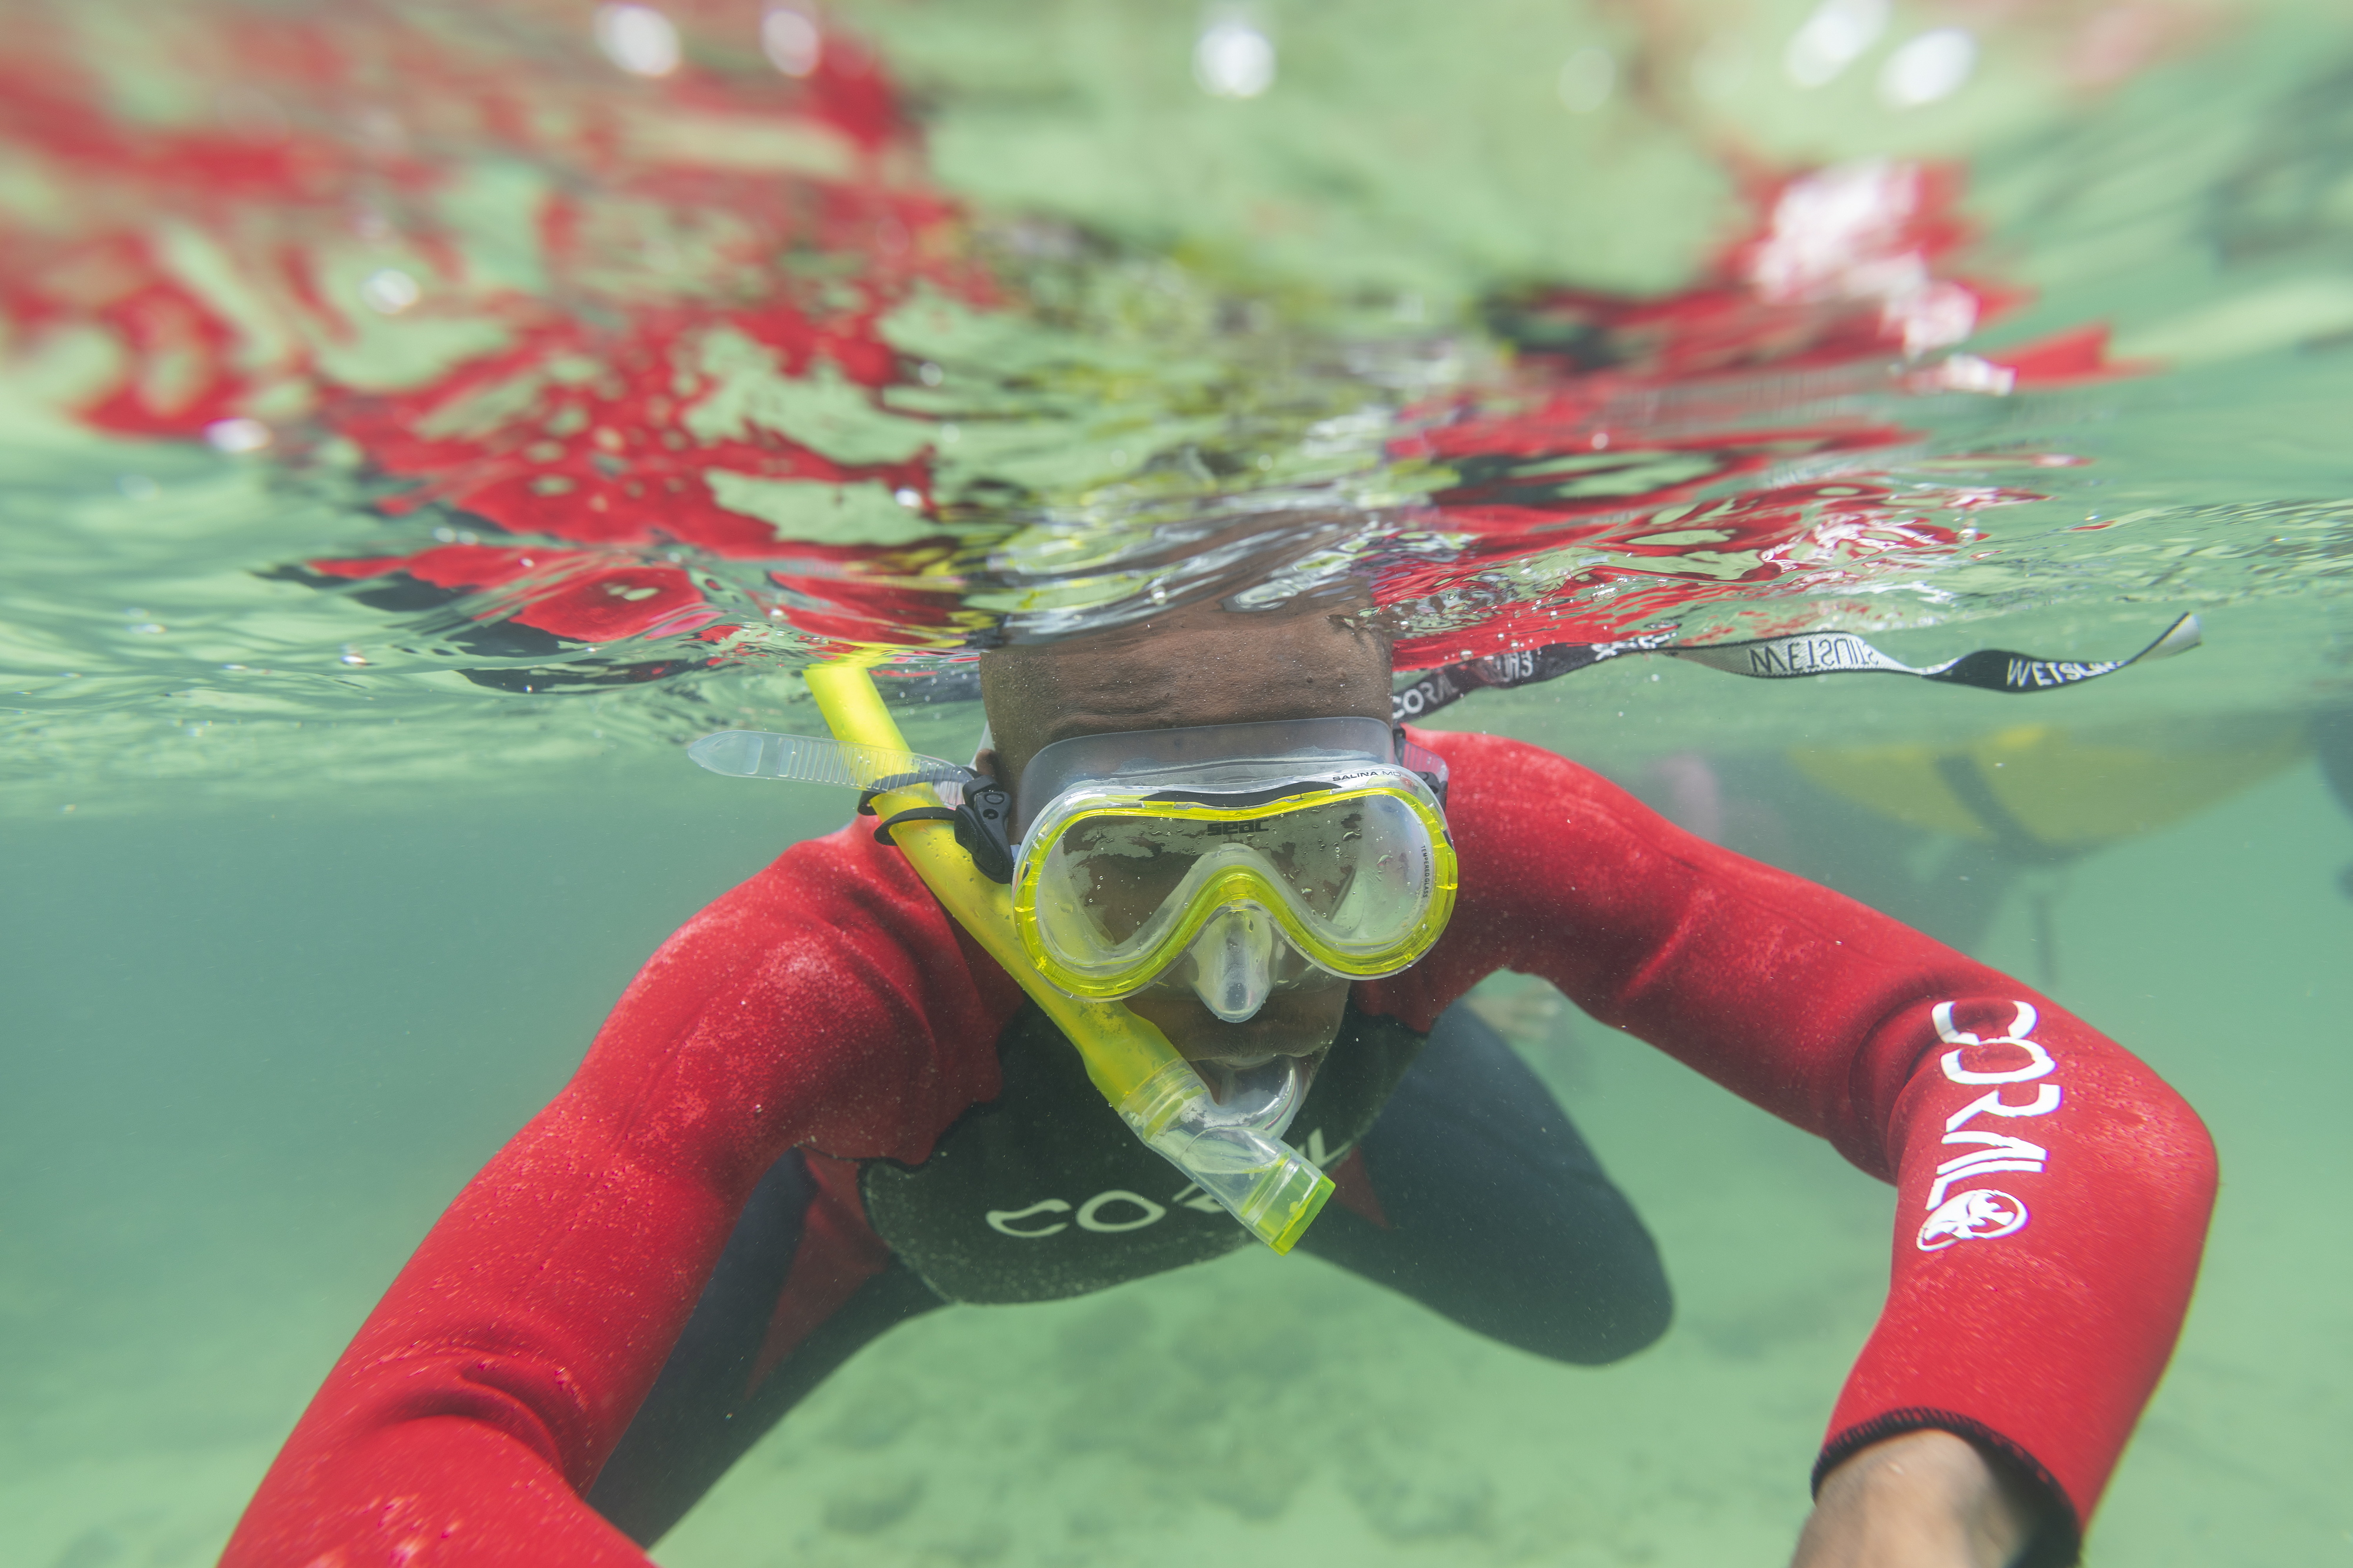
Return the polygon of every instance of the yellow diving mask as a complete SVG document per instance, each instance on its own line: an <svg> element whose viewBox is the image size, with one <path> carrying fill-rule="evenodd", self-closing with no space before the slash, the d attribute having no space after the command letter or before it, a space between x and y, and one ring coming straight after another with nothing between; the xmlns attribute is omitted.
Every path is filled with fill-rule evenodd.
<svg viewBox="0 0 2353 1568"><path fill-rule="evenodd" d="M1380 721L1366 718L1321 719L1117 732L1072 738L1046 746L1024 768L1013 815L1012 918L1022 948L1050 984L1074 996L1104 1001L1155 988L1188 987L1220 1018L1235 1023L1254 1016L1273 991L1320 972L1356 980L1397 973L1423 956L1444 929L1455 898L1458 868L1443 815L1444 763Z"/></svg>

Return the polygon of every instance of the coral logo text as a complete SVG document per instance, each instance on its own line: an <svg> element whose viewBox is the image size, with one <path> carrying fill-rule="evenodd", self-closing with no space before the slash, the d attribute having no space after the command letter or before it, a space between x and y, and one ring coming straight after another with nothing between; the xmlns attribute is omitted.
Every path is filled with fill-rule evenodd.
<svg viewBox="0 0 2353 1568"><path fill-rule="evenodd" d="M1978 1189L1956 1194L1933 1212L1918 1232L1917 1245L1924 1251L1937 1251L1964 1240L1988 1240L2008 1236L2025 1226L2030 1216L2024 1203L2000 1190Z"/></svg>
<svg viewBox="0 0 2353 1568"><path fill-rule="evenodd" d="M1119 1235L1148 1227L1166 1216L1173 1205L1214 1216L1221 1212L1220 1205L1190 1182L1162 1204L1129 1189L1113 1187L1098 1193L1074 1208L1068 1201L1049 1197L1018 1209L987 1209L982 1216L987 1226L1001 1236L1018 1240L1040 1240L1070 1231L1073 1219L1080 1231L1102 1235ZM1327 1148L1320 1127L1313 1131L1300 1149L1319 1169L1328 1169L1346 1156L1354 1143Z"/></svg>
<svg viewBox="0 0 2353 1568"><path fill-rule="evenodd" d="M1943 1144L1968 1151L1939 1163L1925 1203L1929 1212L1916 1240L1922 1251L1939 1251L1961 1240L1991 1239L2014 1234L2029 1222L2027 1206L2009 1194L1990 1189L1972 1189L1950 1195L1952 1189L1995 1172L2043 1173L2050 1159L2049 1149L2013 1133L1991 1131L1979 1118L1992 1118L1994 1124L2051 1115L2061 1108L2064 1093L2057 1082L2040 1082L2056 1072L2057 1061L2031 1037L2040 1020L2034 1005L2019 1000L2008 1033L1986 1036L1956 1027L1953 1003L1937 1003L1931 1014L1939 1038L1953 1048L1941 1057L1942 1075L1953 1084L1986 1090L1947 1118ZM2004 1098L2007 1086L2035 1084L2031 1099L2016 1102Z"/></svg>

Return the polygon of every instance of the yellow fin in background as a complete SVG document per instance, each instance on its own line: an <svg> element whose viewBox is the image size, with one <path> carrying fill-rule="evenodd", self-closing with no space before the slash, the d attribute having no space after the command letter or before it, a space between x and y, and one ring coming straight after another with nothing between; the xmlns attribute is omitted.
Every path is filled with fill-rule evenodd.
<svg viewBox="0 0 2353 1568"><path fill-rule="evenodd" d="M1792 749L1788 760L1813 784L1878 814L1915 827L1999 846L2017 859L2053 861L2168 826L2225 800L2300 761L2309 749L2304 721L2299 716L2265 716L2132 728L2071 731L2050 725L2011 726L1958 746L1908 745Z"/></svg>

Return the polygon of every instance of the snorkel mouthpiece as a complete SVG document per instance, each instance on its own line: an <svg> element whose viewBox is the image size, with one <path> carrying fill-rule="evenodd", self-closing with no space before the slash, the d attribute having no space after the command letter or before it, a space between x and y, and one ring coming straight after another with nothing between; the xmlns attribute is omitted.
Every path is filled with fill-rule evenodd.
<svg viewBox="0 0 2353 1568"><path fill-rule="evenodd" d="M1241 1023L1257 1015L1272 991L1277 942L1274 923L1266 911L1254 904L1237 904L1221 910L1207 922L1187 953L1191 986L1203 1004L1224 1023Z"/></svg>
<svg viewBox="0 0 2353 1568"><path fill-rule="evenodd" d="M1274 1097L1282 1108L1271 1127L1254 1125L1257 1116L1220 1115L1192 1067L1178 1057L1115 1103L1121 1116L1145 1143L1161 1154L1280 1255L1289 1252L1335 1189L1333 1182L1314 1164L1278 1140L1296 1107L1305 1074L1301 1062L1286 1063L1284 1086Z"/></svg>

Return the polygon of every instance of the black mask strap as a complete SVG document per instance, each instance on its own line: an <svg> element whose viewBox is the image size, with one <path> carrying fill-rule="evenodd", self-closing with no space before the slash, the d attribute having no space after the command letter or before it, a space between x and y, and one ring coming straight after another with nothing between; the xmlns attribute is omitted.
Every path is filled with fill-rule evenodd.
<svg viewBox="0 0 2353 1568"><path fill-rule="evenodd" d="M1783 679L1832 674L1895 674L2000 693L2020 694L2073 686L2149 659L2167 658L2200 646L2202 633L2195 615L2183 615L2152 643L2126 658L2091 661L2052 659L1999 649L1980 649L1936 665L1914 668L1886 655L1854 632L1829 631L1704 645L1675 645L1666 634L1599 644L1559 644L1454 663L1418 673L1393 695L1393 721L1400 724L1425 717L1479 689L1514 689L1557 678L1627 654L1661 653L1751 679Z"/></svg>

